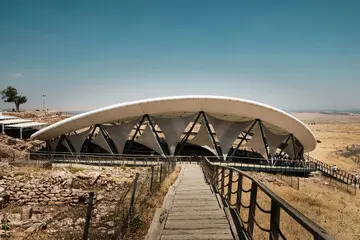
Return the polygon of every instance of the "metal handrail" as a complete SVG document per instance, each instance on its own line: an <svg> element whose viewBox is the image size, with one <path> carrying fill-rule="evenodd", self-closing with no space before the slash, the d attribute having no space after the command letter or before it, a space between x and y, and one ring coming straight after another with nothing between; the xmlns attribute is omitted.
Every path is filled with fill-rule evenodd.
<svg viewBox="0 0 360 240"><path fill-rule="evenodd" d="M255 208L257 207L257 192L260 190L267 195L271 202L271 206L270 213L261 208L256 208L263 212L270 215L270 228L268 232L270 239L278 239L283 236L280 227L280 210L284 211L306 230L313 235L314 239L333 240L334 238L327 233L323 228L301 213L296 209L282 199L261 182L255 178L238 169L231 167L212 164L206 157L202 157L201 163L207 180L229 205L231 205L231 194L228 192L233 192L231 184L227 187L225 185L224 174L219 175L218 172L223 172L228 171L231 178L237 173L238 177L237 192L234 197L236 196L236 208L232 209L240 216L241 207L245 207L241 200L242 192L244 192L242 188L243 176L251 181L250 201L248 213L248 220L246 221L240 218L238 220L243 224L247 224L246 233L251 239L253 236L254 224L257 224ZM232 182L233 179L227 179L228 182ZM225 195L224 193L225 187L227 190Z"/></svg>
<svg viewBox="0 0 360 240"><path fill-rule="evenodd" d="M353 184L354 182L355 186L360 184L360 179L357 180L357 182L355 182L356 180L355 175L345 171L341 169L337 169L337 171L335 172L333 171L332 166L309 156L310 155L306 155L308 162L315 164L316 168L316 169L329 175L330 175L337 180L345 183L349 185Z"/></svg>

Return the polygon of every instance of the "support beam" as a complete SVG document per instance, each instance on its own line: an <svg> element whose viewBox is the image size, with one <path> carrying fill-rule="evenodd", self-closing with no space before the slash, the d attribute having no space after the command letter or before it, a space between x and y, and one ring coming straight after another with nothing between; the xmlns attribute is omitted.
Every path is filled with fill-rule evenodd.
<svg viewBox="0 0 360 240"><path fill-rule="evenodd" d="M63 142L64 140L70 149L71 153L76 153L76 151L74 147L70 141L68 140L66 136L64 136L64 138Z"/></svg>
<svg viewBox="0 0 360 240"><path fill-rule="evenodd" d="M252 124L248 131L246 133L243 138L236 147L233 151L229 159L231 159L235 153L238 149L249 134L254 127L257 122L257 118Z"/></svg>
<svg viewBox="0 0 360 240"><path fill-rule="evenodd" d="M279 154L280 157L282 153L287 146L289 140L291 136L291 134L289 134L284 144L285 147L282 149L281 150Z"/></svg>
<svg viewBox="0 0 360 240"><path fill-rule="evenodd" d="M139 123L137 124L139 124L132 138L132 141L134 141L137 134L139 132L142 125L144 121L146 115L143 115Z"/></svg>
<svg viewBox="0 0 360 240"><path fill-rule="evenodd" d="M94 126L89 136L89 140L87 142L85 146L85 151L87 154L89 147L90 143L92 140L93 134L94 136L95 131L98 126L98 124L94 125Z"/></svg>
<svg viewBox="0 0 360 240"><path fill-rule="evenodd" d="M207 128L209 134L212 140L213 144L215 148L216 154L217 152L218 157L223 156L222 153L222 152L217 145L216 141L211 130L209 123L204 112L203 111L199 112L201 113L204 119L205 124Z"/></svg>
<svg viewBox="0 0 360 240"><path fill-rule="evenodd" d="M304 147L302 147L296 158L298 158L300 154L302 160L303 159L305 158L303 156L304 152Z"/></svg>
<svg viewBox="0 0 360 240"><path fill-rule="evenodd" d="M20 133L20 139L23 139L23 133L22 128L19 129Z"/></svg>
<svg viewBox="0 0 360 240"><path fill-rule="evenodd" d="M148 121L149 121L149 125L151 126L152 130L156 137L156 141L157 140L159 145L163 152L166 152L166 154L170 155L168 154L170 154L167 148L165 151L164 150L161 138L159 136L157 133L157 131L156 131L154 123L153 123L148 114L145 115Z"/></svg>
<svg viewBox="0 0 360 240"><path fill-rule="evenodd" d="M264 135L262 124L262 121L260 119L256 119L258 120L258 125L259 123L260 130L262 137L266 152L267 158L268 161L269 159L269 154L267 141Z"/></svg>
<svg viewBox="0 0 360 240"><path fill-rule="evenodd" d="M180 143L180 147L176 154L182 153L181 152L183 148L184 143L185 143L193 130L193 129L195 126L198 120L201 115L201 112L199 112L195 119L193 124L190 129L185 135L183 139L182 139Z"/></svg>
<svg viewBox="0 0 360 240"><path fill-rule="evenodd" d="M112 147L111 148L111 144L109 144L109 139L110 139L109 135L105 132L101 125L98 125L98 127L100 131L104 138L108 148L111 152L109 153L114 154L114 151Z"/></svg>

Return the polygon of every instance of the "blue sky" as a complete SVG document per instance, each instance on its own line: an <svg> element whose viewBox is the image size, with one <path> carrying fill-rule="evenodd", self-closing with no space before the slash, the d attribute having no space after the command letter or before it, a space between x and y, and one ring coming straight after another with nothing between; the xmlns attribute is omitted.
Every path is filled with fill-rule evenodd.
<svg viewBox="0 0 360 240"><path fill-rule="evenodd" d="M282 109L360 109L360 1L158 1L105 1L45 0L21 1L0 1L0 89L12 84L22 94L28 96L28 102L24 107L28 109L42 108L41 94L47 94L47 104L50 109L65 110L88 110L120 102L161 96L191 94L222 95L249 99L269 104ZM0 102L0 108L13 106Z"/></svg>

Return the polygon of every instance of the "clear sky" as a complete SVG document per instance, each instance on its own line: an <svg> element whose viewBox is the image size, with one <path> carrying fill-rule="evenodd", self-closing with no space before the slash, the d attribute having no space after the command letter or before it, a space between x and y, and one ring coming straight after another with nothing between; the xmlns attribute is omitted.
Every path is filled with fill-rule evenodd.
<svg viewBox="0 0 360 240"><path fill-rule="evenodd" d="M24 107L28 109L42 108L42 94L47 94L47 108L61 110L88 110L120 102L161 96L191 94L221 95L244 98L261 102L283 109L360 109L360 1L305 0L297 1L170 1L126 0L106 1L44 0L4 1L0 2L0 89L12 84L22 94L28 96L28 102ZM13 106L0 102L0 108Z"/></svg>

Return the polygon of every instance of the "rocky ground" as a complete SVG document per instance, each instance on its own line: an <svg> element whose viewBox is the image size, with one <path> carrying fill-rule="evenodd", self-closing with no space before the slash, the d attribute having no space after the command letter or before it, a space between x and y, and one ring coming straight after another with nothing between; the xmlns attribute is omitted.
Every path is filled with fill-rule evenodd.
<svg viewBox="0 0 360 240"><path fill-rule="evenodd" d="M26 159L26 151L44 142L37 140L23 140L11 137L6 135L0 134L0 161L9 161L22 160ZM42 122L50 124L57 122L66 118L70 117L70 115L54 112L29 111L24 112L6 112L1 114L8 115L17 117L21 118L30 119L37 122Z"/></svg>
<svg viewBox="0 0 360 240"><path fill-rule="evenodd" d="M26 111L24 112L4 112L3 115L7 115L14 116L19 118L23 118L33 120L31 121L41 122L45 123L52 124L67 118L71 116L67 113L55 112L48 111L50 112L36 111Z"/></svg>
<svg viewBox="0 0 360 240"><path fill-rule="evenodd" d="M16 167L3 164L0 174L0 239L76 239L81 238L85 222L86 206L88 199L88 192L95 191L95 201L92 218L91 233L104 236L114 234L116 227L114 221L105 218L115 211L116 203L121 197L123 192L127 191L137 172L141 173L139 178L145 178L147 174L147 168L136 168L116 167L110 168L89 167L85 168L75 167L48 169L35 166Z"/></svg>

